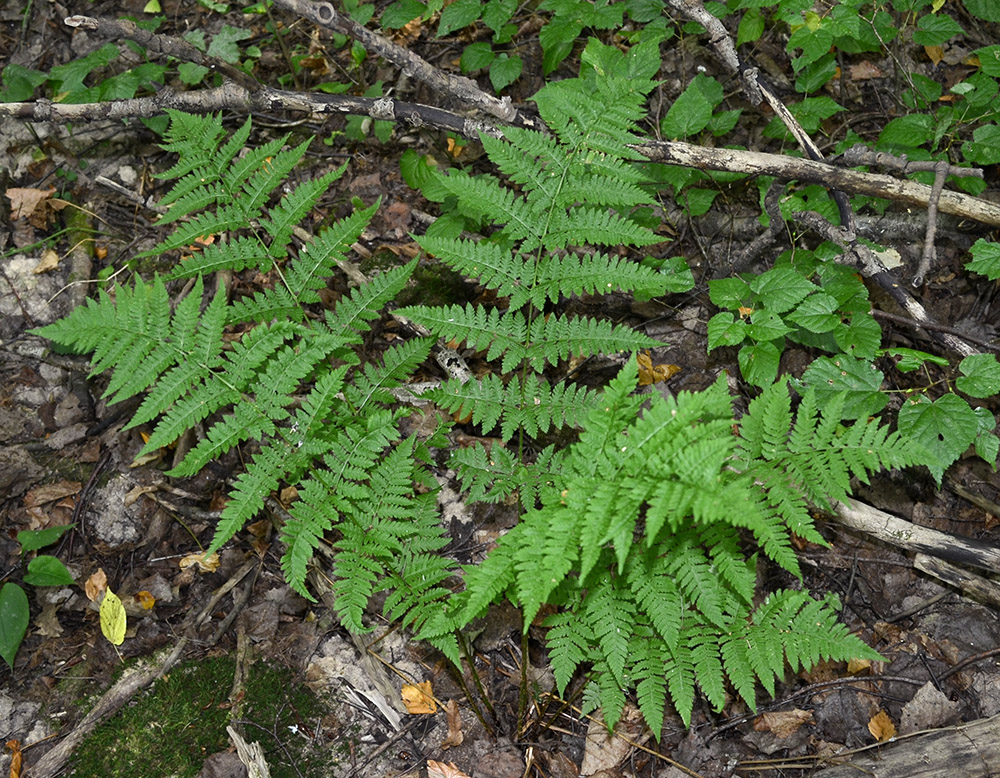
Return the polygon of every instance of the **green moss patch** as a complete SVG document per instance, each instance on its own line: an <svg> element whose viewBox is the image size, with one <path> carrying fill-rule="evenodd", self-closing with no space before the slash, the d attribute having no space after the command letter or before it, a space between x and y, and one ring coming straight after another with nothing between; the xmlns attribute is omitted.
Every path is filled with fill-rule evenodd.
<svg viewBox="0 0 1000 778"><path fill-rule="evenodd" d="M77 750L69 774L78 778L137 778L141 776L175 776L179 778L195 777L209 755L229 748L226 726L231 723L230 696L236 663L229 657L200 659L180 665L100 727ZM324 714L324 705L313 693L295 682L291 671L258 661L248 671L240 719L246 740L260 742L274 777L319 775L319 765L330 768L333 754L323 753L305 735Z"/></svg>

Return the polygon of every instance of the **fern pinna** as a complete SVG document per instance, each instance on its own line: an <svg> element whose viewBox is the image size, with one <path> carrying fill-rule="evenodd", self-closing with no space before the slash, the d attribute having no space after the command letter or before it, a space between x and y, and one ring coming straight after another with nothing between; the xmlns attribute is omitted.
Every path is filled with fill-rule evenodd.
<svg viewBox="0 0 1000 778"><path fill-rule="evenodd" d="M390 391L401 384L428 355L430 339L405 340L362 369L355 351L370 323L405 285L416 263L393 269L358 288L321 316L309 312L332 273L368 222L378 203L331 225L293 252L289 250L293 230L345 168L299 184L271 205L271 196L303 157L307 143L286 150L284 137L240 156L251 130L249 121L225 142L221 120L173 112L164 148L180 155L179 163L162 177L179 179L163 201L171 205L163 222L177 224L173 232L146 255L179 249L187 255L168 278L194 277L194 284L173 306L163 277L104 290L65 319L38 330L41 335L80 352L93 352L93 373L112 371L105 397L114 402L148 392L127 427L154 424L141 456L174 442L188 429L204 424L202 438L168 474L186 477L245 441L254 441L256 450L234 484L209 550L213 552L264 509L267 497L282 485L297 488L281 536L286 546L281 565L290 584L307 598L306 569L324 534L339 529L334 546L338 614L352 630L363 631L362 608L380 587L393 590L385 607L390 616L420 626L447 592L438 585L451 573L447 560L434 552L446 543L434 511L434 488L422 466L429 458L425 441L402 437L399 424L403 415ZM221 281L203 311L204 273L253 267L278 279L273 287L233 302Z"/></svg>
<svg viewBox="0 0 1000 778"><path fill-rule="evenodd" d="M823 544L807 508L846 496L852 475L865 479L871 470L915 464L921 455L906 441L870 420L843 427L837 407L818 416L813 396L808 392L794 416L784 382L766 389L739 423L738 436L724 380L700 394L680 393L676 399L633 395L638 371L634 359L620 372L586 420L583 432L563 461L558 488L542 494L541 507L528 511L479 566L466 570L465 591L452 602L452 624L461 626L480 616L492 601L505 596L522 607L526 630L544 604L562 606L562 611L546 618L548 649L560 693L583 664L592 667L592 679L584 691L585 708L601 707L609 727L619 719L629 689L635 689L642 712L655 734L660 732L667 697L688 725L697 688L718 711L724 703L727 681L752 709L758 681L771 694L787 665L808 667L821 659L876 658L877 654L838 622L836 597L816 600L802 591L777 591L755 606L756 560L743 549L750 540L783 569L800 574L790 541L792 532ZM427 623L425 633L433 637L441 622Z"/></svg>

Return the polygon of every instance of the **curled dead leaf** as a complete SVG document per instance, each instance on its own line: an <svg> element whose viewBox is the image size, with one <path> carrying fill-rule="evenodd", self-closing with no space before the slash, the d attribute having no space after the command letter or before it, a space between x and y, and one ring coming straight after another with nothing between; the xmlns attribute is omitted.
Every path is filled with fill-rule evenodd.
<svg viewBox="0 0 1000 778"><path fill-rule="evenodd" d="M468 774L459 769L454 763L444 763L431 760L427 760L427 774L428 778L470 778Z"/></svg>
<svg viewBox="0 0 1000 778"><path fill-rule="evenodd" d="M42 254L38 263L32 271L36 275L45 273L51 270L58 268L60 258L57 252L51 249L46 249Z"/></svg>
<svg viewBox="0 0 1000 778"><path fill-rule="evenodd" d="M793 734L804 724L812 722L813 718L812 712L799 709L795 709L788 711L780 711L763 713L754 720L753 728L757 731L764 732L770 732L778 738L784 738Z"/></svg>
<svg viewBox="0 0 1000 778"><path fill-rule="evenodd" d="M661 364L653 365L651 357L648 351L644 351L637 356L638 366L638 382L640 386L644 386L666 381L681 370L679 366L671 364Z"/></svg>
<svg viewBox="0 0 1000 778"><path fill-rule="evenodd" d="M98 602L102 596L107 587L107 577L103 568L97 568L99 569L88 577L84 584L84 589L86 597L92 602Z"/></svg>
<svg viewBox="0 0 1000 778"><path fill-rule="evenodd" d="M444 750L461 745L464 740L464 735L462 731L461 720L458 705L456 700L450 699L445 708L448 727L448 731L446 736L439 747Z"/></svg>
<svg viewBox="0 0 1000 778"><path fill-rule="evenodd" d="M6 742L6 748L12 752L11 760L9 768L9 774L10 778L20 778L22 767L22 751L19 740L11 739Z"/></svg>

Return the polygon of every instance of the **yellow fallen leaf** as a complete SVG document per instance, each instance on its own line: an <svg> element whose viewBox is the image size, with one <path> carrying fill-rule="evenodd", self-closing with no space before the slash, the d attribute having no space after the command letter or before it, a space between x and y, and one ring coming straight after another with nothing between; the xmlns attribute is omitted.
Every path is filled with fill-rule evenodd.
<svg viewBox="0 0 1000 778"><path fill-rule="evenodd" d="M663 364L653 365L651 357L647 350L638 354L637 358L638 364L638 382L640 386L644 386L666 381L681 370L679 366L671 364Z"/></svg>
<svg viewBox="0 0 1000 778"><path fill-rule="evenodd" d="M877 741L881 742L885 742L895 737L896 733L896 728L889 716L884 710L881 710L871 718L868 724L868 730Z"/></svg>
<svg viewBox="0 0 1000 778"><path fill-rule="evenodd" d="M123 643L125 636L127 619L124 607L120 599L115 593L108 589L105 594L100 607L100 623L102 632L106 639L116 647Z"/></svg>
<svg viewBox="0 0 1000 778"><path fill-rule="evenodd" d="M182 570L197 565L200 572L214 572L218 569L220 562L219 553L213 553L207 557L202 553L194 553L186 556L181 559L178 564Z"/></svg>
<svg viewBox="0 0 1000 778"><path fill-rule="evenodd" d="M156 599L149 591L143 590L134 595L135 600L139 603L144 610L151 610L155 605Z"/></svg>
<svg viewBox="0 0 1000 778"><path fill-rule="evenodd" d="M433 696L431 681L424 681L418 684L404 684L400 693L408 714L427 714L436 712L437 706Z"/></svg>

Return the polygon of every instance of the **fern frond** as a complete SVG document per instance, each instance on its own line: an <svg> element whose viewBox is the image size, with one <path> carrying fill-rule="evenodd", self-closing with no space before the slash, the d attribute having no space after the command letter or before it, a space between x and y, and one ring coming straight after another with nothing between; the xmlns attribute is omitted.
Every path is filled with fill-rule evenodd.
<svg viewBox="0 0 1000 778"><path fill-rule="evenodd" d="M670 657L664 668L664 672L670 697L677 712L686 727L690 726L691 717L696 689L695 682L695 670L692 656L690 652L685 650L679 650L675 652L670 652Z"/></svg>
<svg viewBox="0 0 1000 778"><path fill-rule="evenodd" d="M247 227L248 219L242 206L238 203L229 202L221 205L214 211L204 211L184 222L168 237L148 251L140 253L138 257L150 256L164 253L177 249L182 249L199 243L199 239Z"/></svg>
<svg viewBox="0 0 1000 778"><path fill-rule="evenodd" d="M818 507L828 509L831 503L845 499L850 489L850 480L853 475L866 482L869 473L879 468L903 466L919 462L919 453L911 443L896 434L889 434L877 420L858 420L847 429L840 422L844 394L837 395L820 414L813 391L806 392L791 427L791 413L786 382L782 381L768 388L751 405L741 424L741 459L748 472L765 483L770 501L787 512L788 521L804 527L807 533L812 522L802 516L801 495Z"/></svg>
<svg viewBox="0 0 1000 778"><path fill-rule="evenodd" d="M517 574L513 584L514 592L522 607L526 626L530 624L542 606L570 572L576 563L578 551L576 538L569 524L568 509L564 507L562 515L553 517L550 512L530 511L523 517L518 532L508 543L516 544L515 566Z"/></svg>
<svg viewBox="0 0 1000 778"><path fill-rule="evenodd" d="M354 375L351 385L345 389L345 396L353 408L355 413L363 413L373 403L378 402L392 404L396 400L389 390L400 386L427 357L433 344L429 338L414 338L386 351L383 357L382 365L377 367L371 362L366 362L362 370Z"/></svg>
<svg viewBox="0 0 1000 778"><path fill-rule="evenodd" d="M606 574L591 586L579 612L579 616L589 623L601 656L619 687L626 688L625 671L634 621L635 606L633 600L620 591L621 581Z"/></svg>
<svg viewBox="0 0 1000 778"><path fill-rule="evenodd" d="M453 170L447 175L437 174L439 181L447 191L457 197L462 209L471 215L489 218L495 222L504 225L503 232L512 239L525 241L522 250L529 251L537 245L543 229L537 214L530 210L524 200L518 197L510 190L502 186L493 177L484 175L473 177L461 171Z"/></svg>
<svg viewBox="0 0 1000 778"><path fill-rule="evenodd" d="M595 710L600 709L604 724L609 730L613 729L621 717L626 701L626 697L623 689L616 681L603 658L599 656L593 656L593 670L591 679L584 689L583 699L581 707L581 714L586 715Z"/></svg>
<svg viewBox="0 0 1000 778"><path fill-rule="evenodd" d="M258 214L272 193L280 187L290 173L301 160L311 142L311 138L291 149L280 150L289 139L287 134L253 150L236 161L227 173L227 179L232 181L231 188L247 215ZM238 183L240 190L237 195L235 187Z"/></svg>
<svg viewBox="0 0 1000 778"><path fill-rule="evenodd" d="M640 710L651 731L657 735L662 731L664 718L664 702L667 690L667 669L673 659L669 646L665 644L660 636L652 634L649 630L638 627L636 631L637 635L630 647L630 666L629 673L635 685L636 695Z"/></svg>
<svg viewBox="0 0 1000 778"><path fill-rule="evenodd" d="M569 164L557 141L538 132L509 127L504 129L505 141L480 133L480 139L490 159L505 176L523 188L532 198L532 207L540 212L556 201L560 189L564 184L564 174Z"/></svg>
<svg viewBox="0 0 1000 778"><path fill-rule="evenodd" d="M452 379L422 395L459 418L471 415L473 424L481 425L484 434L489 434L499 422L501 426L500 439L507 443L519 430L533 437L552 428L578 426L595 405L597 395L583 387L563 383L552 386L536 375L514 378L506 385L494 374L489 374L482 379L464 382Z"/></svg>
<svg viewBox="0 0 1000 778"><path fill-rule="evenodd" d="M181 262L168 275L169 279L196 277L200 275L206 275L222 270L230 270L238 272L251 267L269 271L272 261L266 247L254 236L241 235L220 241L204 247L183 258Z"/></svg>
<svg viewBox="0 0 1000 778"><path fill-rule="evenodd" d="M515 452L498 445L490 446L477 445L456 450L448 462L456 469L468 502L496 503L505 501L512 493L517 492L521 505L526 509L534 509L540 497L559 490L562 481L562 475L565 452L550 445L539 453L534 463L525 464L520 461Z"/></svg>
<svg viewBox="0 0 1000 778"><path fill-rule="evenodd" d="M339 168L336 168L317 178L311 179L299 184L289 193L284 195L276 206L270 209L268 216L260 219L260 225L267 232L271 239L271 255L279 259L287 255L287 245L290 241L294 229L316 204L325 192L343 175L347 167L346 163Z"/></svg>
<svg viewBox="0 0 1000 778"><path fill-rule="evenodd" d="M660 242L662 238L646 228L605 208L587 205L578 205L569 211L559 210L552 212L547 231L540 242L548 252L563 249L569 246L597 245L608 246L617 246L623 244L635 246L644 246Z"/></svg>
<svg viewBox="0 0 1000 778"><path fill-rule="evenodd" d="M480 283L487 288L494 289L500 297L519 294L529 274L525 262L497 243L483 240L478 242L467 240L421 236L416 239L419 245L427 252L437 257L458 272L464 275L478 278ZM516 309L521 306L511 302L512 307Z"/></svg>
<svg viewBox="0 0 1000 778"><path fill-rule="evenodd" d="M665 563L665 557L656 552L648 552L631 556L625 570L625 576L639 609L646 617L660 638L672 652L677 650L681 626L686 606L685 600Z"/></svg>
<svg viewBox="0 0 1000 778"><path fill-rule="evenodd" d="M647 299L665 294L672 286L672 279L664 273L623 258L599 253L574 254L570 253L563 256L545 254L539 262L533 287L516 289L511 297L510 306L516 309L529 302L540 308L547 299L554 303L559 301L561 296L587 294L607 294L615 291L630 292Z"/></svg>
<svg viewBox="0 0 1000 778"><path fill-rule="evenodd" d="M726 696L722 663L720 656L719 635L714 629L691 629L687 636L687 648L690 653L698 685L715 711L721 711L725 703Z"/></svg>
<svg viewBox="0 0 1000 778"><path fill-rule="evenodd" d="M350 246L356 241L380 205L377 201L367 208L355 210L351 215L322 230L318 236L304 246L299 255L285 270L285 282L290 293L301 304L319 302L317 290L322 289L338 263L343 262Z"/></svg>
<svg viewBox="0 0 1000 778"><path fill-rule="evenodd" d="M415 259L405 265L387 271L371 279L368 283L353 290L348 297L341 299L337 304L334 312L327 312L325 322L330 331L343 337L353 344L362 342L359 333L368 331L370 328L367 323L379 317L382 308L402 290L417 265L417 260Z"/></svg>
<svg viewBox="0 0 1000 778"><path fill-rule="evenodd" d="M571 611L564 611L548 616L543 624L548 628L546 642L550 661L559 693L563 694L568 684L580 665L588 658L590 645L594 643L595 637L587 622Z"/></svg>
<svg viewBox="0 0 1000 778"><path fill-rule="evenodd" d="M416 307L406 307L396 310L398 314L426 327L437 336L447 341L465 341L471 349L486 351L486 358L490 360L502 357L502 372L511 372L527 354L523 344L527 335L527 325L523 315L517 312L503 313L496 309L487 309L468 304L464 307L455 305L436 308Z"/></svg>
<svg viewBox="0 0 1000 778"><path fill-rule="evenodd" d="M561 359L573 357L585 358L597 354L609 354L655 347L659 342L628 327L586 317L570 318L554 314L544 318L539 318L532 322L530 330L530 344L527 349L523 349L523 357L528 359L533 369L540 372L547 362L554 365ZM507 319L517 314L510 314ZM512 335L518 330L511 330ZM486 358L491 358L489 351Z"/></svg>
<svg viewBox="0 0 1000 778"><path fill-rule="evenodd" d="M277 489L281 481L297 481L310 460L309 453L276 443L262 447L253 457L250 468L237 476L228 501L222 511L212 541L205 554L215 553L250 521L263 510L266 498Z"/></svg>
<svg viewBox="0 0 1000 778"><path fill-rule="evenodd" d="M166 112L170 119L160 147L169 153L178 153L180 157L176 165L157 175L160 180L181 179L160 201L160 205L167 205L174 202L202 184L217 180L222 165L227 164L245 145L251 131L251 122L249 117L233 135L220 154L216 154L224 132L221 115L198 116L167 108ZM207 176L205 181L188 182L189 175L199 167L204 168L203 175Z"/></svg>

